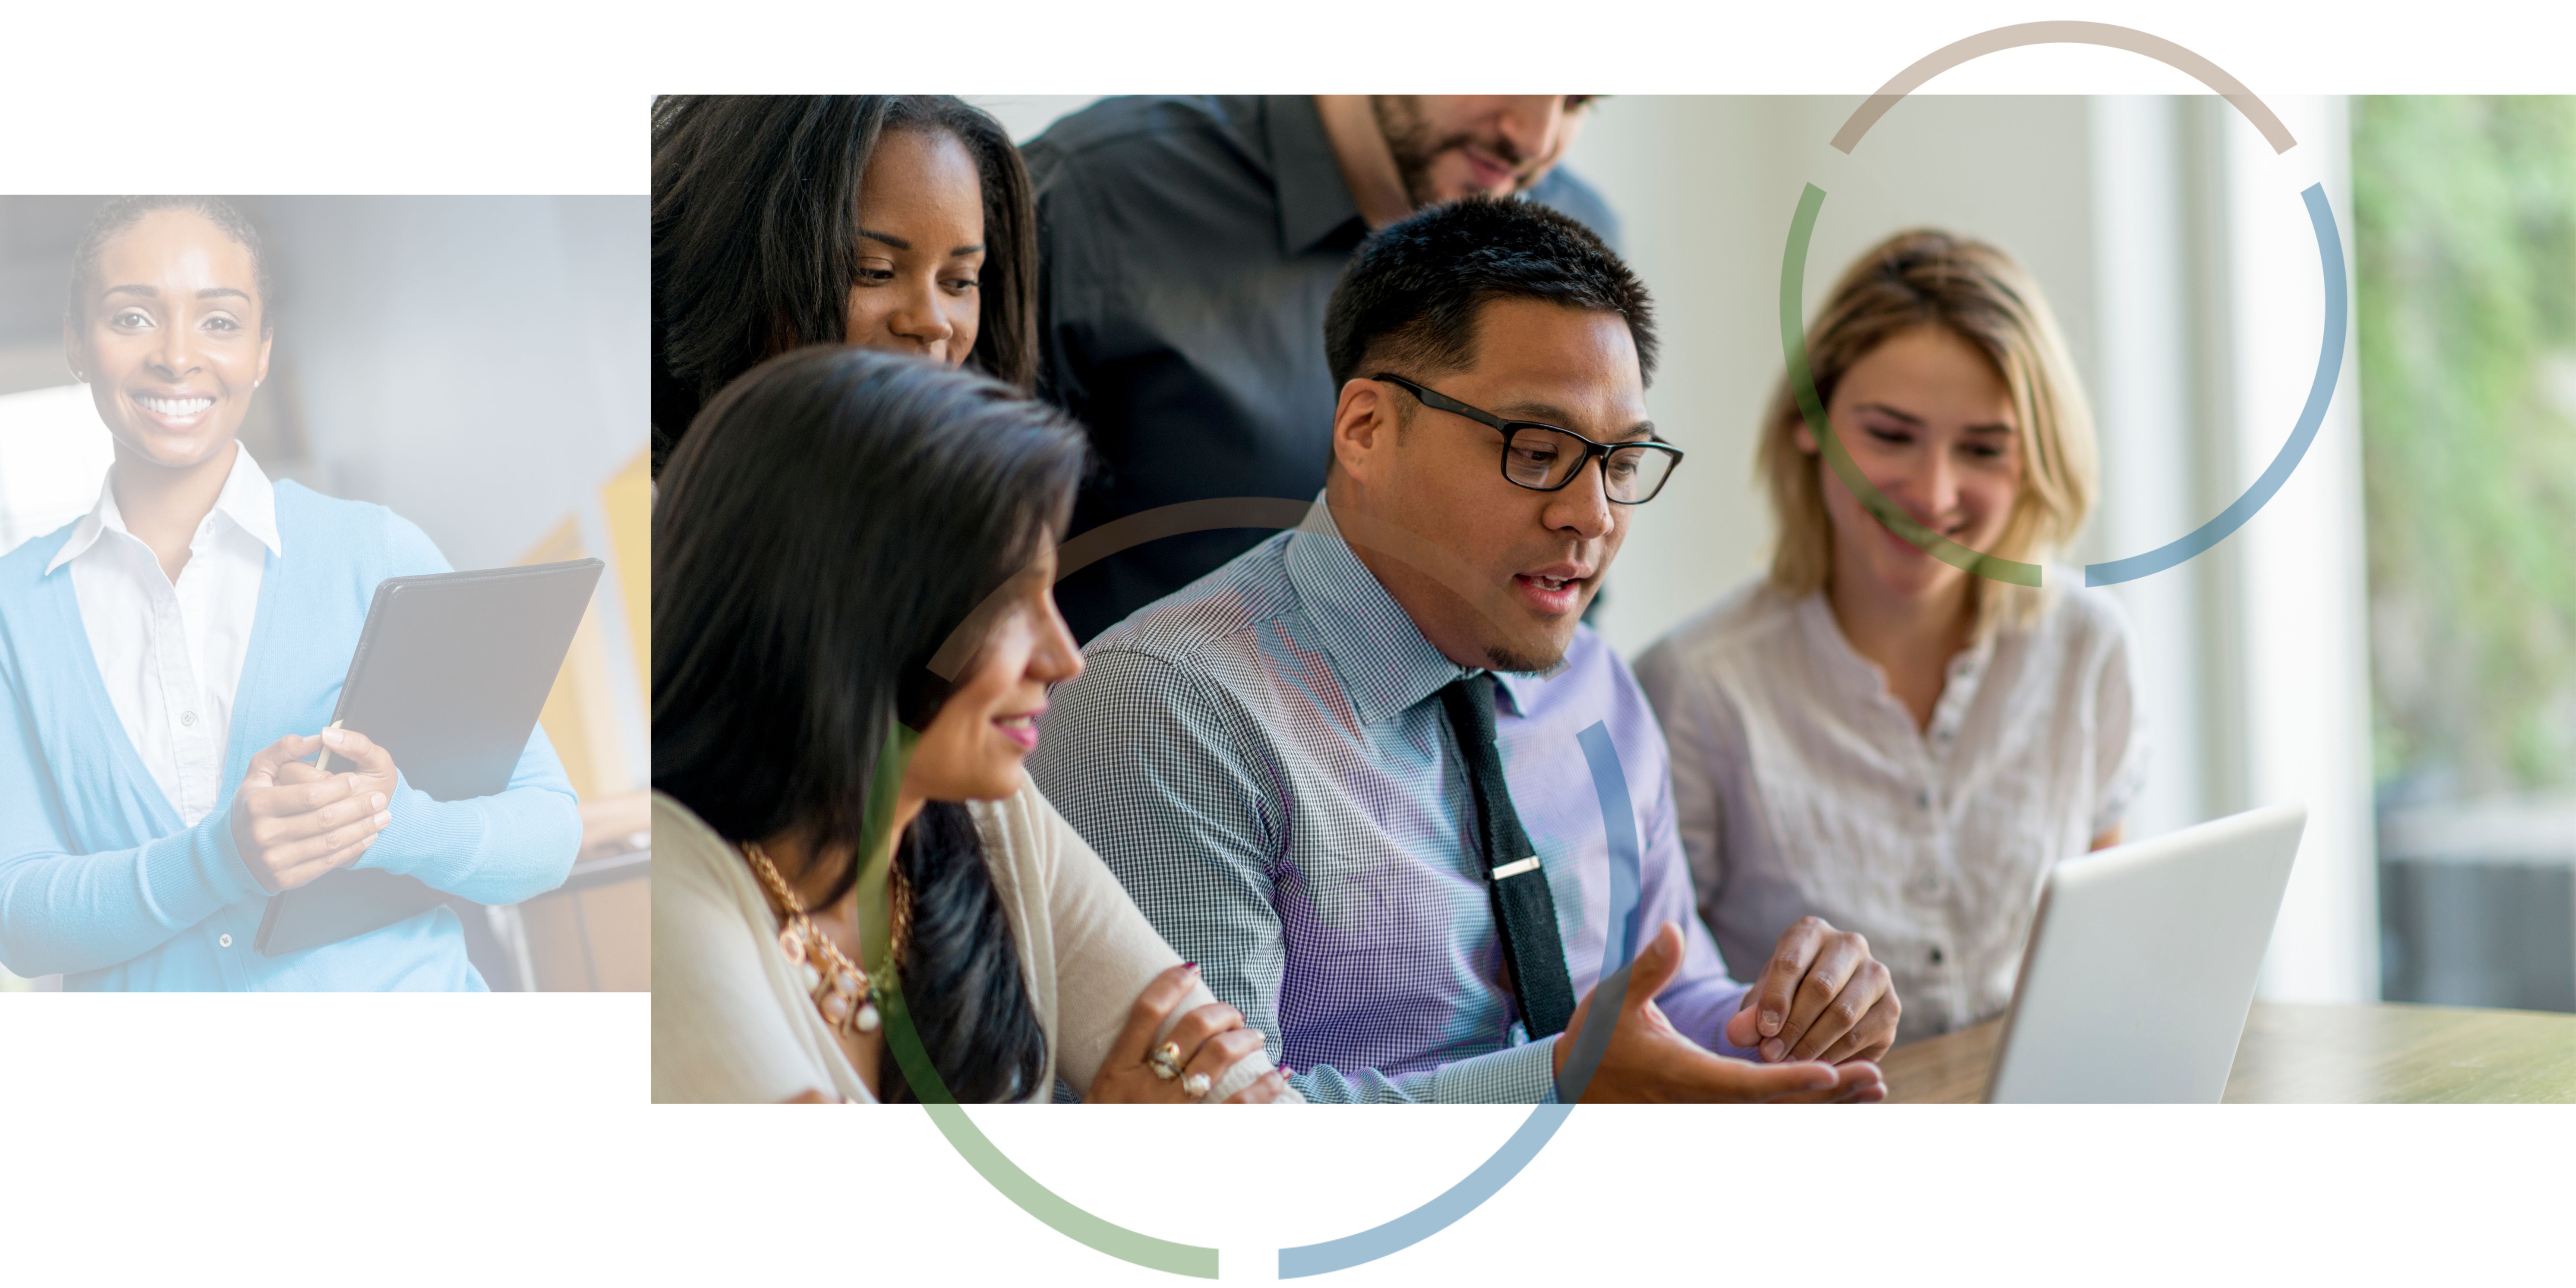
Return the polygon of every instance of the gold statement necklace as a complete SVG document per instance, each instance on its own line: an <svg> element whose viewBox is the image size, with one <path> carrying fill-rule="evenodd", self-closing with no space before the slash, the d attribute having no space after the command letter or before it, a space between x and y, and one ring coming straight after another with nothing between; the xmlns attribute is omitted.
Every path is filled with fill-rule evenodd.
<svg viewBox="0 0 2576 1288"><path fill-rule="evenodd" d="M888 950L874 979L813 923L765 852L756 842L743 842L743 851L784 920L777 939L782 952L799 972L811 999L829 1028L836 1034L872 1033L879 1029L888 976L895 972L908 933L908 909L899 868L889 857L886 894L889 907Z"/></svg>

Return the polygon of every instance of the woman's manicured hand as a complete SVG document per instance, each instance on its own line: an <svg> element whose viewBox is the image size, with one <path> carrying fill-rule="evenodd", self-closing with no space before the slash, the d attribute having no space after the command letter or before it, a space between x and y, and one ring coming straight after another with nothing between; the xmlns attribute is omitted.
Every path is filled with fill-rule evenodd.
<svg viewBox="0 0 2576 1288"><path fill-rule="evenodd" d="M326 729L319 736L322 747L332 754L334 768L357 774L359 791L380 794L391 800L399 783L397 767L388 752L357 731L346 729Z"/></svg>
<svg viewBox="0 0 2576 1288"><path fill-rule="evenodd" d="M364 744L372 759L332 746L334 753L350 755L357 767L351 772L325 774L301 760L327 745L322 737L289 735L256 754L231 804L230 827L238 852L265 889L272 893L296 888L359 858L391 819L388 805L392 772L390 756L359 737L351 745Z"/></svg>
<svg viewBox="0 0 2576 1288"><path fill-rule="evenodd" d="M1234 1064L1265 1047L1261 1032L1247 1027L1241 1013L1221 1002L1209 1002L1184 1013L1159 1043L1155 1035L1199 980L1195 964L1184 963L1159 973L1141 992L1085 1098L1090 1103L1190 1103L1199 1100L1186 1089L1193 1075L1203 1075L1213 1088ZM1266 1103L1284 1096L1287 1084L1275 1070L1227 1099L1229 1103ZM1162 1078L1150 1062L1152 1053L1167 1043L1177 1048L1180 1077Z"/></svg>
<svg viewBox="0 0 2576 1288"><path fill-rule="evenodd" d="M341 774L356 774L358 792L383 795L390 801L399 783L399 775L389 753L354 731L327 729L319 736L325 748L337 757L332 762ZM276 781L283 785L320 782L332 776L312 762L297 759L281 766Z"/></svg>

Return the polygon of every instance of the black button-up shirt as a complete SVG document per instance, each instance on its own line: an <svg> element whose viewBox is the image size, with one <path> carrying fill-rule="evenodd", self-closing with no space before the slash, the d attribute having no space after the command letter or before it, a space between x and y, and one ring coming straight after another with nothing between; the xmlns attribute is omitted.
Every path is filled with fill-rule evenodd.
<svg viewBox="0 0 2576 1288"><path fill-rule="evenodd" d="M1137 97L1110 98L1058 121L1024 147L1039 205L1043 389L1088 426L1103 469L1081 492L1071 530L1076 534L1128 515L1184 501L1241 496L1310 500L1323 486L1335 398L1322 343L1325 307L1343 266L1366 232L1311 99L1305 96ZM1076 637L1085 640L1221 565L1268 535L1264 530L1234 529L1169 536L1111 556L1065 579L1056 592ZM1618 225L1596 192L1559 166L1526 194L1581 220L1616 247Z"/></svg>

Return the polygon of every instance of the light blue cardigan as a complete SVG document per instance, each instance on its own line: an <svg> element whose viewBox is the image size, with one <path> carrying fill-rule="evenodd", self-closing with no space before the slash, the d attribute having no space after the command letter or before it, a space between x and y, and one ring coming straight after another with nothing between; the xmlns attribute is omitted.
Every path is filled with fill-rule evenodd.
<svg viewBox="0 0 2576 1288"><path fill-rule="evenodd" d="M76 523L0 557L0 963L19 976L62 974L69 990L482 990L486 984L468 962L460 923L445 906L343 942L270 959L252 949L267 897L237 851L229 827L231 800L254 754L286 734L314 734L328 724L376 585L386 577L451 570L427 534L383 507L325 497L288 480L274 485L280 553L268 553L253 630L237 689L218 807L187 828L127 737L99 675L78 608L70 566L44 573ZM581 828L574 794L542 729L535 731L502 794L440 803L402 782L389 804L394 820L357 864L415 876L434 888L488 904L510 904L561 885L577 852Z"/></svg>

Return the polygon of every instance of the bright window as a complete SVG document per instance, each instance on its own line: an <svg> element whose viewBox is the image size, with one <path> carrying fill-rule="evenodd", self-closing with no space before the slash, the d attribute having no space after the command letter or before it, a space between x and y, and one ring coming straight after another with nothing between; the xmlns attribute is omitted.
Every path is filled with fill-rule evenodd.
<svg viewBox="0 0 2576 1288"><path fill-rule="evenodd" d="M2389 999L2576 1010L2576 948L2571 947L2576 861L2576 402L2576 98L2406 96L2356 99L2352 131L2362 432L2368 526L2375 763L2380 821L2383 989Z"/></svg>
<svg viewBox="0 0 2576 1288"><path fill-rule="evenodd" d="M87 387L77 384L0 396L0 555L87 512L95 503L112 455L112 440L100 424Z"/></svg>

